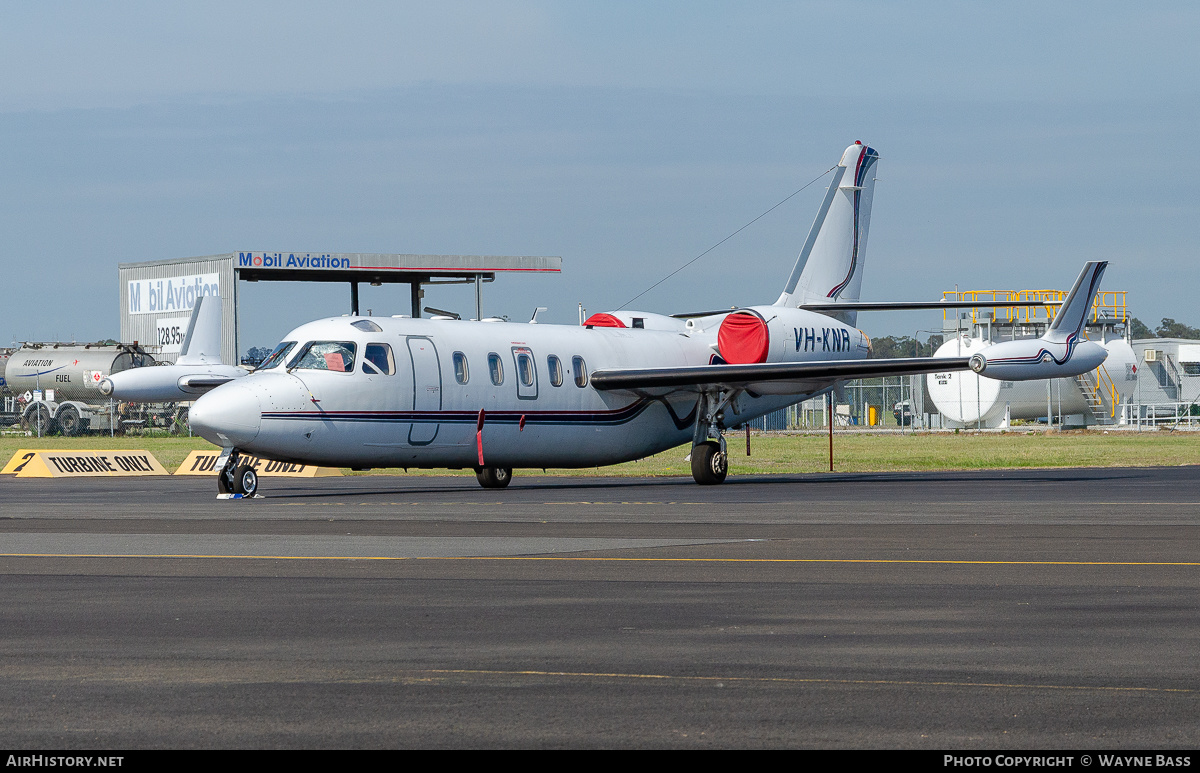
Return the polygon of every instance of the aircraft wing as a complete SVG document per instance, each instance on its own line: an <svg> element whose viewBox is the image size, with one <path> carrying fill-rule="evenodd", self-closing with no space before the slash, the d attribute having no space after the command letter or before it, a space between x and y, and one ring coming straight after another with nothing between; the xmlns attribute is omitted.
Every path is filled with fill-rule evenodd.
<svg viewBox="0 0 1200 773"><path fill-rule="evenodd" d="M718 364L703 366L599 370L591 373L591 384L598 390L614 391L622 390L645 395L663 395L675 392L700 392L715 388L742 389L762 394L784 394L814 391L836 380L923 374L932 372L966 370L969 366L969 357L937 358L918 358L868 359L798 363Z"/></svg>

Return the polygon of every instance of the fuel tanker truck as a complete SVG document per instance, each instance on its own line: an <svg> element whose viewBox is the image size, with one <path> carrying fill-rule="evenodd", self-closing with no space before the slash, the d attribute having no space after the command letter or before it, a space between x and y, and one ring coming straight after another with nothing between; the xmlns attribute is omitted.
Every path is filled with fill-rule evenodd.
<svg viewBox="0 0 1200 773"><path fill-rule="evenodd" d="M85 344L25 343L6 358L0 358L0 393L3 397L3 413L0 417L8 423L20 423L23 429L39 431L41 435L58 433L69 437L89 431L123 431L122 415L100 390L101 382L113 373L156 364L153 357L136 344Z"/></svg>

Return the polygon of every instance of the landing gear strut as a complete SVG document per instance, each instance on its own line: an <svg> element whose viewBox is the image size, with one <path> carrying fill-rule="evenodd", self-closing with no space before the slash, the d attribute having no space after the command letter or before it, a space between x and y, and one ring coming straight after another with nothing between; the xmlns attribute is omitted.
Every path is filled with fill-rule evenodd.
<svg viewBox="0 0 1200 773"><path fill-rule="evenodd" d="M713 485L722 483L726 478L728 471L728 457L724 435L724 409L728 407L737 412L733 403L740 390L734 390L728 392L706 393L702 394L697 409L697 418L694 432L691 456L691 467L694 480L701 485Z"/></svg>

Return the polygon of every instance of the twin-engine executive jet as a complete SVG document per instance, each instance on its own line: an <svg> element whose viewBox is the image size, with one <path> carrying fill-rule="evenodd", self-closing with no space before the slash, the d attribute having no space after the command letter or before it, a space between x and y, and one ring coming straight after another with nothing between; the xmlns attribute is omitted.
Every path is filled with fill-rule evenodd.
<svg viewBox="0 0 1200 773"><path fill-rule="evenodd" d="M969 303L858 303L878 153L856 141L843 155L792 272L775 304L678 317L627 310L596 314L580 326L391 317L341 317L314 321L293 330L255 372L203 395L191 410L192 429L224 450L218 462L220 493L231 496L255 494L258 485L254 467L239 462L245 453L293 463L353 467L475 468L480 485L495 489L509 484L513 468L576 468L612 464L646 457L690 441L692 474L698 484L720 484L728 474L724 431L800 400L829 393L841 380L968 369L997 379L1022 380L1076 375L1099 367L1107 350L1080 337L1106 262L1088 262L1043 338L1001 342L967 358L868 359L870 339L854 325L859 309L967 307Z"/></svg>

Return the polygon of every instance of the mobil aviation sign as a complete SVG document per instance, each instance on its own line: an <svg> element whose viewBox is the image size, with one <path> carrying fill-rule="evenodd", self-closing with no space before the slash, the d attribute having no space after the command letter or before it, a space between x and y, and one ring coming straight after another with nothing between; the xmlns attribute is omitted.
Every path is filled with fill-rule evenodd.
<svg viewBox="0 0 1200 773"><path fill-rule="evenodd" d="M215 273L185 275L165 278L128 280L128 313L133 314L160 314L164 312L190 312L198 298L205 295L220 296L219 275Z"/></svg>

